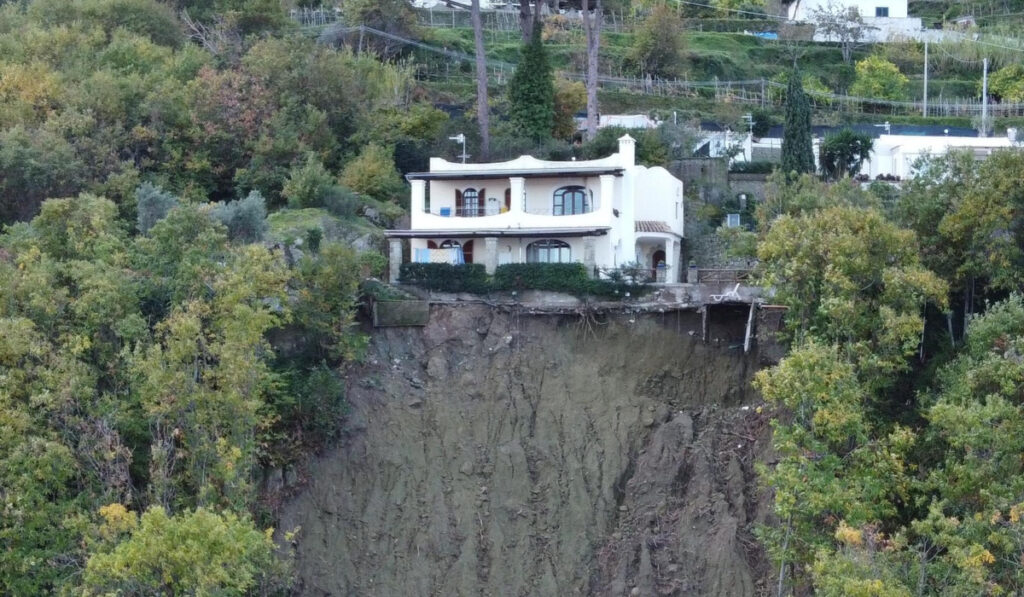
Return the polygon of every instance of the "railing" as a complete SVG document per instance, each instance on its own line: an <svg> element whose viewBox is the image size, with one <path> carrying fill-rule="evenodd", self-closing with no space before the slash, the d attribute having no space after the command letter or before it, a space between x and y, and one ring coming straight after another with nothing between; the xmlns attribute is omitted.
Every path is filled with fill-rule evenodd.
<svg viewBox="0 0 1024 597"><path fill-rule="evenodd" d="M523 212L531 215L554 216L559 216L580 215L592 213L596 211L589 206L585 210L578 212L566 212L562 209L557 210L550 207L544 208L533 208L527 207Z"/></svg>
<svg viewBox="0 0 1024 597"><path fill-rule="evenodd" d="M483 208L473 207L453 208L449 207L429 208L424 208L424 213L446 217L478 217L500 215L509 211L503 206L488 206ZM580 215L592 213L596 210L590 209L582 212L574 213L560 213L562 210L555 210L551 208L528 208L523 210L523 213L531 215L551 216L560 217L558 216Z"/></svg>
<svg viewBox="0 0 1024 597"><path fill-rule="evenodd" d="M697 277L698 283L725 283L744 282L750 280L750 270L738 269L699 269Z"/></svg>
<svg viewBox="0 0 1024 597"><path fill-rule="evenodd" d="M466 218L492 216L508 212L503 207L495 206L488 206L484 207L471 207L453 208L449 207L429 208L424 208L424 213L446 217L459 217Z"/></svg>

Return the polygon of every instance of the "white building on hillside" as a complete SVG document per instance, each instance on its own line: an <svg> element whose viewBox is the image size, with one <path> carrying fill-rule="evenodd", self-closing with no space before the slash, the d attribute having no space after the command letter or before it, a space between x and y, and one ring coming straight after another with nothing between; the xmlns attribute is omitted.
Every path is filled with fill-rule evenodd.
<svg viewBox="0 0 1024 597"><path fill-rule="evenodd" d="M793 0L788 6L787 10L788 18L792 20L811 22L815 13L820 10L827 10L855 8L864 19L880 18L908 18L908 0Z"/></svg>
<svg viewBox="0 0 1024 597"><path fill-rule="evenodd" d="M811 23L816 23L816 13L823 10L833 13L842 10L855 9L863 19L865 27L861 41L868 42L884 42L893 39L917 39L921 36L922 22L920 18L908 16L908 0L794 0L788 4L787 15L790 20ZM841 41L831 38L822 32L816 31L814 35L814 41L823 42Z"/></svg>
<svg viewBox="0 0 1024 597"><path fill-rule="evenodd" d="M969 150L977 160L984 160L994 151L1015 146L1009 137L975 137L888 135L883 134L874 141L871 157L861 168L861 173L866 174L873 180L879 177L893 176L902 179L912 178L914 174L914 164L921 158L928 155L941 156L953 150Z"/></svg>
<svg viewBox="0 0 1024 597"><path fill-rule="evenodd" d="M662 279L671 283L680 280L679 258L684 231L683 183L661 167L649 168L635 164L635 140L627 134L619 139L619 152L605 158L585 161L546 161L527 156L501 163L463 164L432 157L429 172L407 174L412 186L409 230L389 230L392 281L396 281L403 253L402 239L408 239L412 261L460 261L482 263L491 274L499 264L526 262L581 262L591 271L639 262L651 268Z"/></svg>

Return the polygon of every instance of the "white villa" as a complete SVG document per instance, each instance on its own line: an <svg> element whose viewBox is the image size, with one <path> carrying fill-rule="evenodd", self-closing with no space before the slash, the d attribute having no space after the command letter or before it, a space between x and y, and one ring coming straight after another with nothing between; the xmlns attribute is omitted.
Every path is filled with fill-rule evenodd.
<svg viewBox="0 0 1024 597"><path fill-rule="evenodd" d="M794 0L787 6L787 15L789 19L797 21L812 21L815 10L833 9L840 7L845 9L855 8L864 19L882 18L908 18L908 0Z"/></svg>
<svg viewBox="0 0 1024 597"><path fill-rule="evenodd" d="M793 21L815 23L815 12L821 10L856 9L866 25L861 41L875 43L888 41L894 38L920 39L923 25L920 18L908 16L908 0L791 0L786 10L788 18ZM819 32L815 32L814 41L822 42L839 41Z"/></svg>
<svg viewBox="0 0 1024 597"><path fill-rule="evenodd" d="M902 180L912 178L916 175L914 164L923 156L940 156L952 151L970 151L978 161L984 160L996 150L1021 146L1024 139L1019 139L1017 129L1010 128L1007 135L989 137L967 136L957 133L940 135L932 134L880 134L874 138L870 157L862 165L860 173L872 179L895 177ZM782 137L765 137L755 140L748 133L744 138L734 134L741 151L733 158L734 162L774 160L781 154ZM711 156L715 157L715 149L726 145L721 140L723 136L728 139L727 133L708 133L701 142L710 143ZM815 135L812 146L816 167L819 163L821 139L820 132ZM890 125L873 125L887 131Z"/></svg>
<svg viewBox="0 0 1024 597"><path fill-rule="evenodd" d="M904 179L911 178L915 175L914 164L921 158L928 155L941 156L952 150L967 150L973 153L976 160L984 160L994 151L1015 146L1013 140L1007 136L995 137L920 136L898 135L883 135L875 140L870 158L862 165L861 172L873 179L879 176L894 176Z"/></svg>
<svg viewBox="0 0 1024 597"><path fill-rule="evenodd" d="M429 172L407 174L411 184L410 229L387 231L390 242L391 281L397 281L403 254L403 240L409 240L411 260L482 263L491 274L499 264L527 262L581 262L591 272L637 262L652 268L666 283L680 280L679 260L684 230L683 183L661 167L650 168L635 164L635 140L627 134L618 140L618 152L602 159L583 161L546 161L527 156L500 163L466 164L431 158Z"/></svg>

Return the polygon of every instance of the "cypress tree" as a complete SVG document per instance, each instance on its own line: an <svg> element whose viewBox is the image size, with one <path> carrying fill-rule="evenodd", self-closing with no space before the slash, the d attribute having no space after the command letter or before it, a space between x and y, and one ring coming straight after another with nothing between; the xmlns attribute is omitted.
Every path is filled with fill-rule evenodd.
<svg viewBox="0 0 1024 597"><path fill-rule="evenodd" d="M550 137L554 123L554 84L552 70L543 44L539 19L535 19L532 36L529 42L523 48L520 61L509 83L509 117L513 126L525 136L536 142L540 142Z"/></svg>
<svg viewBox="0 0 1024 597"><path fill-rule="evenodd" d="M794 172L798 174L815 172L812 142L812 134L809 102L803 88L799 71L793 70L790 75L787 93L783 143L782 144L782 169L787 175Z"/></svg>

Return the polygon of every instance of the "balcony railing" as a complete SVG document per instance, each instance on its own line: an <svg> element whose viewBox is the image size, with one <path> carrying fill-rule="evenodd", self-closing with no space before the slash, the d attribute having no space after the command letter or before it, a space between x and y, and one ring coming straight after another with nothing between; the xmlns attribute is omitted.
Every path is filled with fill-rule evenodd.
<svg viewBox="0 0 1024 597"><path fill-rule="evenodd" d="M581 215L591 213L595 210L589 206L588 206L582 211L573 212L560 209L554 209L550 207L540 208L527 207L524 211L525 213L533 215L556 216Z"/></svg>
<svg viewBox="0 0 1024 597"><path fill-rule="evenodd" d="M423 212L444 217L477 217L492 216L507 212L503 206L488 206L484 207L469 207L455 208L449 207L425 208Z"/></svg>
<svg viewBox="0 0 1024 597"><path fill-rule="evenodd" d="M488 206L484 207L464 207L460 208L446 207L429 207L424 209L424 213L427 213L444 217L454 217L467 218L499 215L503 213L507 213L508 209L503 206ZM528 207L522 212L530 215L553 216L557 216L579 215L593 213L593 209L588 206L584 211L573 213L566 212L560 209L552 209L551 207L541 208L536 208Z"/></svg>

